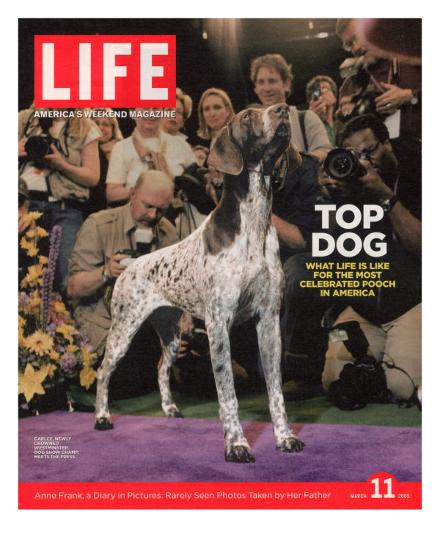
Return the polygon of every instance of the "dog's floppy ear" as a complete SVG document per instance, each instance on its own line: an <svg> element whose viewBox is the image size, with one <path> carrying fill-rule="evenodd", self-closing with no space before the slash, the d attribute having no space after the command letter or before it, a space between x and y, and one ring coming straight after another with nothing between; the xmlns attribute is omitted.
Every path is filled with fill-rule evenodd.
<svg viewBox="0 0 440 550"><path fill-rule="evenodd" d="M302 158L300 154L296 148L290 143L289 144L287 151L287 156L289 169L292 171L296 170L302 163Z"/></svg>
<svg viewBox="0 0 440 550"><path fill-rule="evenodd" d="M218 134L211 148L208 158L208 164L221 172L232 175L239 175L243 169L243 160L242 155L239 149L232 141L229 132L229 127L225 126Z"/></svg>

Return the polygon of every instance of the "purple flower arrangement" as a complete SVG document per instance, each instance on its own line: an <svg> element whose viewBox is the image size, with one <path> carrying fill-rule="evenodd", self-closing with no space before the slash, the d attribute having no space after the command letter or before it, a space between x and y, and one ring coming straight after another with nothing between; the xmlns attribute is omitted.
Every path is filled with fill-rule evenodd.
<svg viewBox="0 0 440 550"><path fill-rule="evenodd" d="M59 255L61 242L62 230L61 226L55 225L52 229L50 235L50 247L48 260L48 264L43 274L42 299L42 328L45 330L49 320L50 305L56 269L57 260Z"/></svg>

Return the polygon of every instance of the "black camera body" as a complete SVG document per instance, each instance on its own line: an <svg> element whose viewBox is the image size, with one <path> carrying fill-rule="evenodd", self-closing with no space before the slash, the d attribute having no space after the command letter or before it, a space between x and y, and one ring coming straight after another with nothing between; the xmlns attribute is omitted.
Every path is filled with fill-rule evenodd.
<svg viewBox="0 0 440 550"><path fill-rule="evenodd" d="M116 254L119 254L128 256L131 258L135 259L141 256L143 254L142 253L136 250L128 249L121 249L116 252Z"/></svg>
<svg viewBox="0 0 440 550"><path fill-rule="evenodd" d="M354 362L345 364L338 380L335 381L330 384L328 394L330 400L334 405L343 410L353 410L366 407L368 403L390 403L391 394L387 387L386 378L384 368L372 357L367 355L362 358L354 360Z"/></svg>
<svg viewBox="0 0 440 550"><path fill-rule="evenodd" d="M360 162L361 157L354 149L346 148L335 148L329 152L324 162L324 169L327 174L334 179L341 181L350 182L366 175L366 169Z"/></svg>
<svg viewBox="0 0 440 550"><path fill-rule="evenodd" d="M48 134L39 134L41 135L30 136L27 140L24 146L27 155L27 159L37 165L41 166L45 166L45 156L51 153L51 145L55 145L56 148L59 149L59 141Z"/></svg>
<svg viewBox="0 0 440 550"><path fill-rule="evenodd" d="M210 171L205 167L201 167L196 164L198 163L193 163L187 167L182 175L175 177L174 182L176 196L181 190L187 194L192 195L202 192L205 193L205 183L204 176ZM191 199L189 199L192 203Z"/></svg>

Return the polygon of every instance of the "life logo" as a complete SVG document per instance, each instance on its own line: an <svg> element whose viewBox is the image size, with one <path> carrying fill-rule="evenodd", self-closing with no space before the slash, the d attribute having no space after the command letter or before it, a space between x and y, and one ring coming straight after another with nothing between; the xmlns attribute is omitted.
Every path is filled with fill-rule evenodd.
<svg viewBox="0 0 440 550"><path fill-rule="evenodd" d="M176 43L174 35L36 35L34 41L34 103L36 108L53 107L77 108L86 107L120 107L175 108L176 76Z"/></svg>

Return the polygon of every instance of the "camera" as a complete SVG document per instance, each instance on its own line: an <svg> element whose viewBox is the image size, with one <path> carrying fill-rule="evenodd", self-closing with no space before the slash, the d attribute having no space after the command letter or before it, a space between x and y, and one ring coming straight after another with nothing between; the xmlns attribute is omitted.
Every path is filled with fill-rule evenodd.
<svg viewBox="0 0 440 550"><path fill-rule="evenodd" d="M335 148L328 153L324 163L324 169L327 174L334 179L344 181L348 181L362 177L367 174L365 167L360 162L360 155L355 150L347 148Z"/></svg>
<svg viewBox="0 0 440 550"><path fill-rule="evenodd" d="M363 408L369 403L390 403L391 393L388 389L384 367L376 359L367 353L369 343L358 322L354 320L334 325L329 334L330 341L342 341L347 350L354 358L353 362L345 364L340 374L339 379L332 382L329 387L328 394L329 399L334 405L343 410L353 410Z"/></svg>
<svg viewBox="0 0 440 550"><path fill-rule="evenodd" d="M353 97L354 107L352 112L350 118L367 114L373 114L382 119L387 115L383 115L377 111L375 99L381 95L378 91L366 91L357 97Z"/></svg>
<svg viewBox="0 0 440 550"><path fill-rule="evenodd" d="M317 84L314 84L312 92L311 97L313 101L318 101L321 96L321 90L320 83L315 83Z"/></svg>
<svg viewBox="0 0 440 550"><path fill-rule="evenodd" d="M190 202L193 202L190 197L196 195L200 192L205 192L205 183L204 176L210 171L205 167L200 167L194 162L186 168L183 174L175 177L174 181L175 187L175 195L180 191L184 191L187 195Z"/></svg>
<svg viewBox="0 0 440 550"><path fill-rule="evenodd" d="M135 250L127 249L122 249L124 250L119 250L118 249L117 254L121 254L129 256L128 258L123 258L120 262L120 264L126 266L130 265L133 261L142 255L139 251Z"/></svg>
<svg viewBox="0 0 440 550"><path fill-rule="evenodd" d="M51 145L55 145L56 148L59 149L59 141L51 136L47 134L40 134L42 135L31 136L28 138L24 146L27 156L28 160L32 162L37 165L44 166L45 164L45 156L51 153Z"/></svg>
<svg viewBox="0 0 440 550"><path fill-rule="evenodd" d="M362 358L354 360L354 362L345 364L341 372L339 379L330 384L328 394L330 400L334 405L343 410L353 410L366 407L368 403L390 403L391 394L387 387L386 378L384 368L372 357L367 355Z"/></svg>

